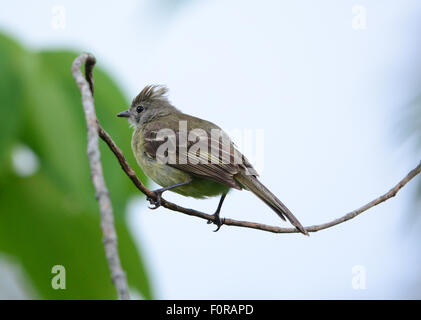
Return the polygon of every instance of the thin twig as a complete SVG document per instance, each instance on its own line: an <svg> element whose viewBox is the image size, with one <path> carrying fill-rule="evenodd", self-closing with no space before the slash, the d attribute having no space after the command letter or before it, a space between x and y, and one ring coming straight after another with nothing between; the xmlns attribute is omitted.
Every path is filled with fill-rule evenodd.
<svg viewBox="0 0 421 320"><path fill-rule="evenodd" d="M96 197L99 204L104 247L111 274L111 278L117 290L119 299L124 300L130 299L129 291L126 276L122 268L119 256L117 244L117 236L115 228L112 205L109 197L109 193L105 183L100 157L98 141L98 124L94 106L93 93L93 83L92 70L95 64L95 59L92 55L84 53L75 59L72 66L72 73L82 95L82 103L86 118L88 142L87 145L87 151L91 172L91 177L96 193ZM81 67L85 63L85 73L87 80L82 76Z"/></svg>
<svg viewBox="0 0 421 320"><path fill-rule="evenodd" d="M329 228L354 218L360 214L377 205L395 196L403 186L404 186L417 175L421 172L421 161L417 167L412 170L388 192L357 209L352 211L341 217L332 221L322 224L305 227L308 232L315 232ZM103 128L99 126L99 136L105 141L117 158L123 170L129 177L138 189L148 197L155 200L155 194L148 189L138 178L135 173L126 160L122 152ZM228 218L222 218L222 222L224 225L249 228L276 233L298 233L299 231L295 228L284 228L252 222L235 220ZM161 198L161 205L166 208L175 211L200 218L210 221L215 222L215 216L195 210L182 207L167 201Z"/></svg>
<svg viewBox="0 0 421 320"><path fill-rule="evenodd" d="M417 166L406 175L402 180L386 193L371 201L358 209L354 210L339 218L326 223L305 227L308 232L315 232L329 228L347 221L354 218L360 214L377 205L395 196L399 191L404 186L417 175L421 172L421 161ZM97 122L97 128L100 138L105 141L118 160L123 170L139 190L149 198L156 200L156 195L143 184L136 175L133 169L129 165L122 152L115 143L106 131ZM275 233L295 233L300 232L295 228L283 228L254 222L242 221L226 218L222 218L223 225L250 228ZM167 209L203 219L209 221L216 222L215 216L195 210L182 207L161 198L161 205ZM93 79L87 74L89 83L93 85Z"/></svg>

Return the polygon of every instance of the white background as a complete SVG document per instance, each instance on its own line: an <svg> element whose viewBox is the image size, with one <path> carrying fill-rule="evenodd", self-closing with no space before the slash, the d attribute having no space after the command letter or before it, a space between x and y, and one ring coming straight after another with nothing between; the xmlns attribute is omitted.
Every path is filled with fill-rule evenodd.
<svg viewBox="0 0 421 320"><path fill-rule="evenodd" d="M1 1L0 29L14 36L31 48L64 48L92 52L123 88L129 101L148 83L166 84L170 89L170 100L183 111L213 121L228 131L235 129L264 130L264 169L260 170L261 180L291 209L304 225L326 222L358 207L387 191L420 161L411 142L403 139L408 120L404 116L405 108L419 92L420 56L419 36L421 9L419 1L203 1L117 1L110 4L102 1ZM145 203L134 199L129 206L131 226L146 259L157 298L234 299L419 298L419 220L413 219L421 211L412 205L417 183L413 181L395 198L342 225L305 237L301 235L280 235L223 226L217 234L205 221L161 209L148 211ZM273 212L249 192L232 191L224 204L222 216L286 226ZM166 198L181 205L211 212L215 210L218 199L194 200L173 194L166 194ZM357 30L352 27L354 5L362 5L366 10L366 29ZM352 267L362 265L366 271L366 290L354 290ZM64 6L65 29L52 28L54 6ZM129 140L132 134L128 126L126 134Z"/></svg>

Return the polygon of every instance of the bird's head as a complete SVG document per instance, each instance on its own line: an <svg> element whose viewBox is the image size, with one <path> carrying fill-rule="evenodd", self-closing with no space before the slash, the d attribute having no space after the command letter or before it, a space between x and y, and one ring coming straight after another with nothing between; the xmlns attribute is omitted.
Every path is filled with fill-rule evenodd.
<svg viewBox="0 0 421 320"><path fill-rule="evenodd" d="M135 127L171 113L178 110L172 106L168 100L167 95L168 90L165 86L157 85L148 85L134 98L129 109L118 114L117 117L123 117L128 118L129 123Z"/></svg>

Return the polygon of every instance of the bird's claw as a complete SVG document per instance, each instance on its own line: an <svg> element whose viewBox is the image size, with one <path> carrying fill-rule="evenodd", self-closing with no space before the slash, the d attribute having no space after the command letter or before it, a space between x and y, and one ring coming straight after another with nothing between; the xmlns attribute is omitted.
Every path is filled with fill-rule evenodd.
<svg viewBox="0 0 421 320"><path fill-rule="evenodd" d="M223 225L223 221L222 220L219 216L219 214L213 214L213 215L215 219L214 221L212 220L208 220L208 222L206 223L210 224L214 223L217 227L213 232L217 232L221 227Z"/></svg>
<svg viewBox="0 0 421 320"><path fill-rule="evenodd" d="M156 191L152 191L156 196L156 200L153 199L149 197L147 197L147 199L150 203L153 206L149 206L150 209L154 210L160 207L161 205L161 196L162 192Z"/></svg>

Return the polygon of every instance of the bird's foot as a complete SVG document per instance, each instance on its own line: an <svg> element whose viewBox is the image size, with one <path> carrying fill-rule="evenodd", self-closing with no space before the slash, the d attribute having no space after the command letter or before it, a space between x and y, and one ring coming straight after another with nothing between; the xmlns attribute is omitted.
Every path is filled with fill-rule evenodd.
<svg viewBox="0 0 421 320"><path fill-rule="evenodd" d="M150 209L154 210L160 207L161 206L162 194L165 190L159 189L152 191L156 196L156 200L149 197L147 197L147 199L150 203L153 206L149 206Z"/></svg>
<svg viewBox="0 0 421 320"><path fill-rule="evenodd" d="M214 216L215 220L208 220L208 222L206 223L210 224L214 223L217 227L214 231L215 232L217 232L221 227L224 223L223 224L223 219L220 218L219 213L220 212L217 212L213 214L213 218Z"/></svg>
<svg viewBox="0 0 421 320"><path fill-rule="evenodd" d="M147 199L153 207L148 207L151 209L156 209L160 207L161 206L162 198L162 193L168 190L185 185L186 185L192 182L191 181L190 179L189 181L178 183L171 186L165 187L151 191L155 194L156 198L156 200L149 197L147 197Z"/></svg>

